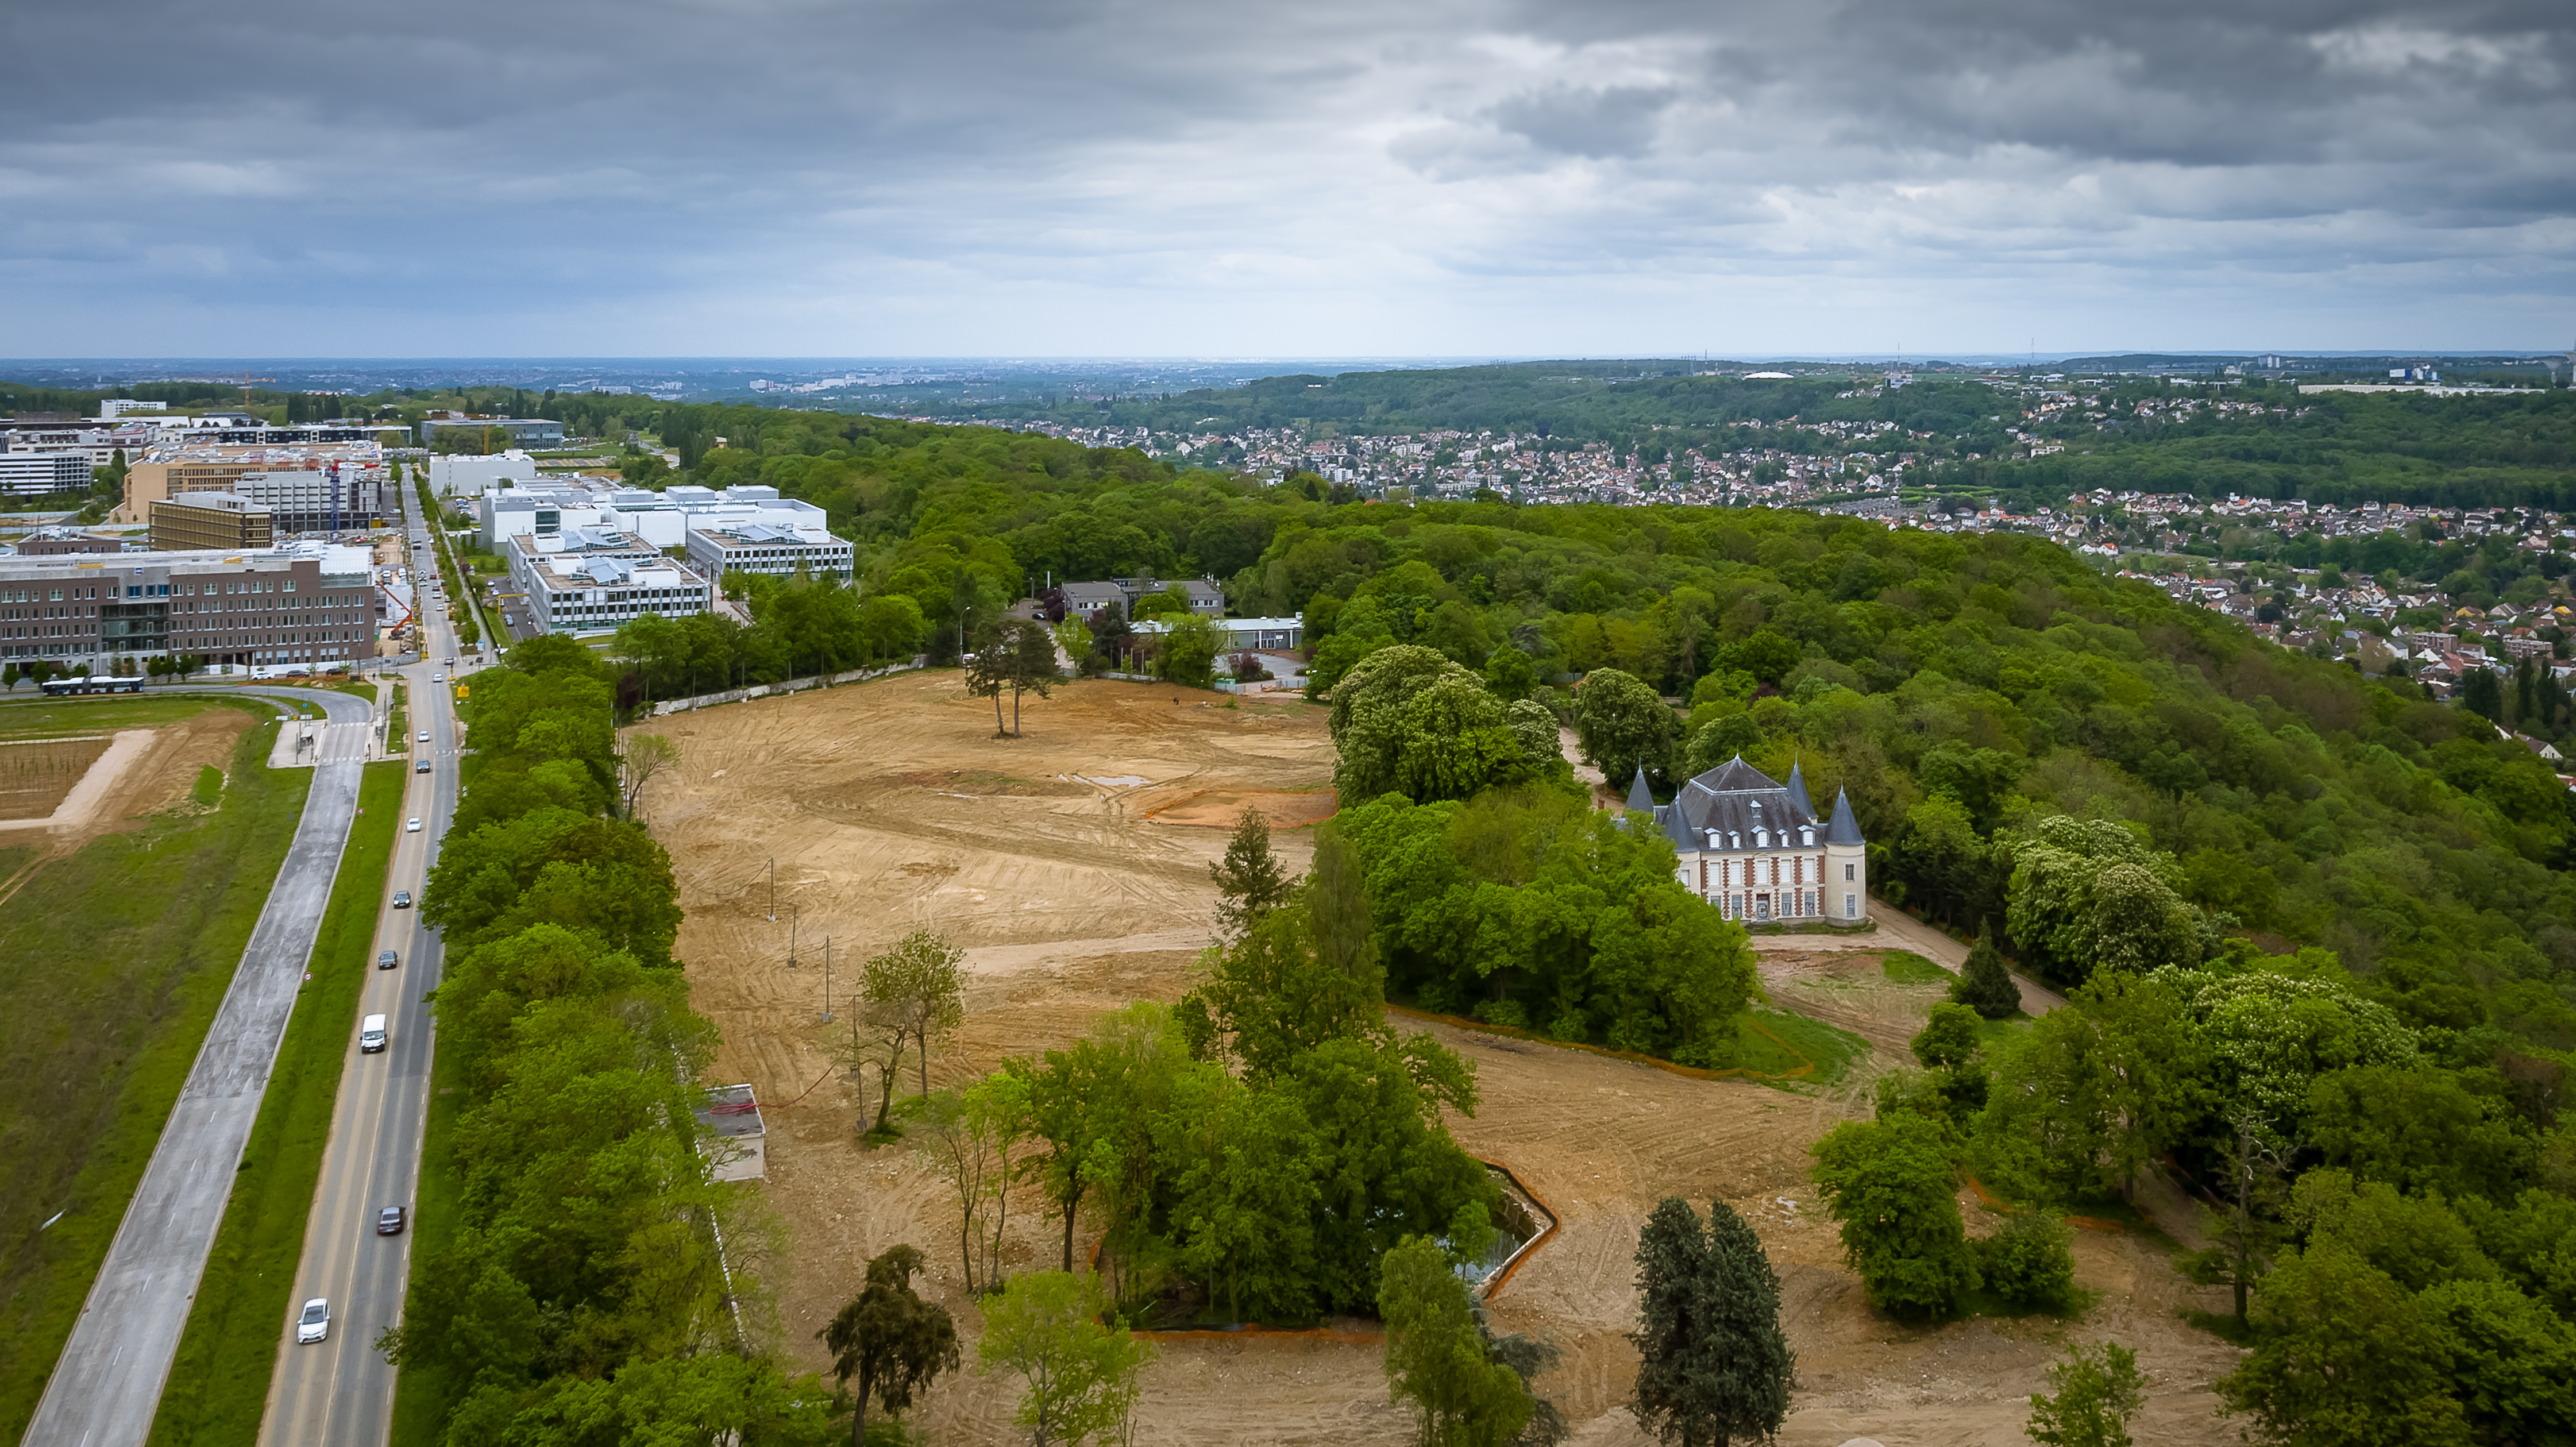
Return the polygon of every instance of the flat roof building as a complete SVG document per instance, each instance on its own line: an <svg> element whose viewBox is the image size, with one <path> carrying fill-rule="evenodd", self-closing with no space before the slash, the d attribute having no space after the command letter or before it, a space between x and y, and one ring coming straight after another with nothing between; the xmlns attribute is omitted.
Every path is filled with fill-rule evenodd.
<svg viewBox="0 0 2576 1447"><path fill-rule="evenodd" d="M415 427L419 446L434 448L440 432L453 432L483 435L496 427L504 432L512 448L557 447L564 442L564 425L560 420L449 416L423 419Z"/></svg>
<svg viewBox="0 0 2576 1447"><path fill-rule="evenodd" d="M549 535L522 533L507 538L510 577L526 596L531 619L549 633L586 633L612 630L648 612L675 618L708 611L713 601L709 581L628 533L578 524Z"/></svg>
<svg viewBox="0 0 2576 1447"><path fill-rule="evenodd" d="M209 492L153 501L149 507L150 540L153 551L236 550L268 548L275 539L271 510L251 498L229 492Z"/></svg>
<svg viewBox="0 0 2576 1447"><path fill-rule="evenodd" d="M801 570L817 578L847 579L854 567L854 545L819 527L798 527L756 521L704 527L692 526L685 531L688 560L699 575L720 580L730 571L790 577Z"/></svg>
<svg viewBox="0 0 2576 1447"><path fill-rule="evenodd" d="M123 499L109 520L130 523L148 522L150 502L194 492L234 491L240 478L250 473L318 470L336 464L360 468L360 475L383 476L384 452L371 442L320 444L255 445L192 442L187 445L155 448L130 464Z"/></svg>
<svg viewBox="0 0 2576 1447"><path fill-rule="evenodd" d="M317 669L374 656L375 632L369 549L307 542L263 550L120 553L111 555L0 556L0 659L48 659L65 668L88 665L94 674L110 672L120 657L137 660L164 654L193 654L218 671L302 666Z"/></svg>
<svg viewBox="0 0 2576 1447"><path fill-rule="evenodd" d="M112 554L127 551L123 539L90 534L65 525L40 529L22 538L15 547L18 555L32 557L74 554Z"/></svg>
<svg viewBox="0 0 2576 1447"><path fill-rule="evenodd" d="M92 482L92 465L82 453L0 452L0 494L23 497L45 496L88 491Z"/></svg>

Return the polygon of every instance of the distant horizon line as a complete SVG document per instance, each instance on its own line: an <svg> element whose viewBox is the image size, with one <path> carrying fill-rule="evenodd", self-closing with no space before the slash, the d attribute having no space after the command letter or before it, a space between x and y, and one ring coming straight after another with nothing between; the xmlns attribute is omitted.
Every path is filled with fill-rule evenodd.
<svg viewBox="0 0 2576 1447"><path fill-rule="evenodd" d="M0 357L0 367L154 365L213 363L461 364L466 363L567 364L783 364L1020 362L1025 363L1179 363L1207 365L1302 362L1514 363L1655 361L1853 363L1888 361L2051 362L2107 357L2412 357L2563 357L2567 352L2556 348L2274 348L2092 349L2048 351L1840 351L1817 353L1465 353L1089 354L991 353L773 354L462 354L450 355L202 354Z"/></svg>

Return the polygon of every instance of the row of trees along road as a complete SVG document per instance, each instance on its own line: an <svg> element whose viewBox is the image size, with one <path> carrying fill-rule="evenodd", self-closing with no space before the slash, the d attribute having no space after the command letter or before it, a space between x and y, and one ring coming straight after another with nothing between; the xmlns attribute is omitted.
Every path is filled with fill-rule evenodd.
<svg viewBox="0 0 2576 1447"><path fill-rule="evenodd" d="M462 1183L452 1235L417 1261L403 1324L380 1343L402 1370L403 1391L437 1400L441 1440L459 1446L728 1438L748 1444L821 1444L836 1437L831 1393L775 1356L776 1325L760 1275L769 1240L765 1220L739 1186L709 1180L700 1151L700 1077L717 1045L714 1025L691 1010L673 946L681 914L668 858L638 825L617 818L619 766L611 683L583 647L545 637L512 648L503 667L477 675L465 713L476 745L457 819L424 892L421 909L447 942L447 974L435 998L443 1068L454 1068L464 1103L446 1140Z"/></svg>

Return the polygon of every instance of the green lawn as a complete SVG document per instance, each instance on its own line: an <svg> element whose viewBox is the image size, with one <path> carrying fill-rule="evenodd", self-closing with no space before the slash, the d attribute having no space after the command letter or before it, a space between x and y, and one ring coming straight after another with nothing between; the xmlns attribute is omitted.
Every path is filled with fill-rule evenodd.
<svg viewBox="0 0 2576 1447"><path fill-rule="evenodd" d="M312 772L265 766L277 729L265 703L199 698L56 700L35 710L245 708L263 721L238 741L219 809L174 811L43 865L18 894L0 906L0 959L8 962L8 1001L0 1023L0 1174L11 1186L0 1194L0 1443L21 1436L242 953L296 827Z"/></svg>
<svg viewBox="0 0 2576 1447"><path fill-rule="evenodd" d="M216 700L201 694L109 695L52 699L40 696L11 700L0 694L0 738L40 738L108 732L123 729L160 727L200 713ZM264 720L276 716L267 703L245 701Z"/></svg>
<svg viewBox="0 0 2576 1447"><path fill-rule="evenodd" d="M149 1441L154 1444L250 1444L256 1441L275 1362L277 1330L291 1306L292 1289L330 1129L348 1041L355 1028L363 986L373 973L374 935L399 826L406 774L401 762L366 764L356 818L308 968L312 978L301 989L172 1370L171 1380L195 1389L164 1395Z"/></svg>
<svg viewBox="0 0 2576 1447"><path fill-rule="evenodd" d="M1854 1061L1868 1056L1870 1045L1860 1036L1796 1013L1757 1006L1741 1017L1735 1066L1778 1079L1764 1082L1805 1088L1827 1086L1842 1080ZM1802 1064L1814 1067L1803 1076L1795 1073Z"/></svg>
<svg viewBox="0 0 2576 1447"><path fill-rule="evenodd" d="M1951 983L1956 977L1950 970L1918 954L1907 951L1890 951L1882 957L1882 970L1885 977L1892 982L1905 984L1922 983Z"/></svg>

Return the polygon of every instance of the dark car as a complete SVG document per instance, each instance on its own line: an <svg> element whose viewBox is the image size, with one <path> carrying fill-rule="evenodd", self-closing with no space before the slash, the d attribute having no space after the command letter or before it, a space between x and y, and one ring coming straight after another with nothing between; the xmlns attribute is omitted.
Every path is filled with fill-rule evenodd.
<svg viewBox="0 0 2576 1447"><path fill-rule="evenodd" d="M399 909L412 907L412 896L409 890L398 890L393 896L392 903L393 907Z"/></svg>
<svg viewBox="0 0 2576 1447"><path fill-rule="evenodd" d="M388 1206L380 1209L376 1220L375 1231L377 1235L392 1235L402 1233L405 1223L405 1208L398 1206Z"/></svg>
<svg viewBox="0 0 2576 1447"><path fill-rule="evenodd" d="M415 773L426 774L432 772L433 764L429 759L421 759L416 762Z"/></svg>
<svg viewBox="0 0 2576 1447"><path fill-rule="evenodd" d="M398 952L392 949L387 949L380 951L377 960L377 969L390 969L395 968L400 964Z"/></svg>

